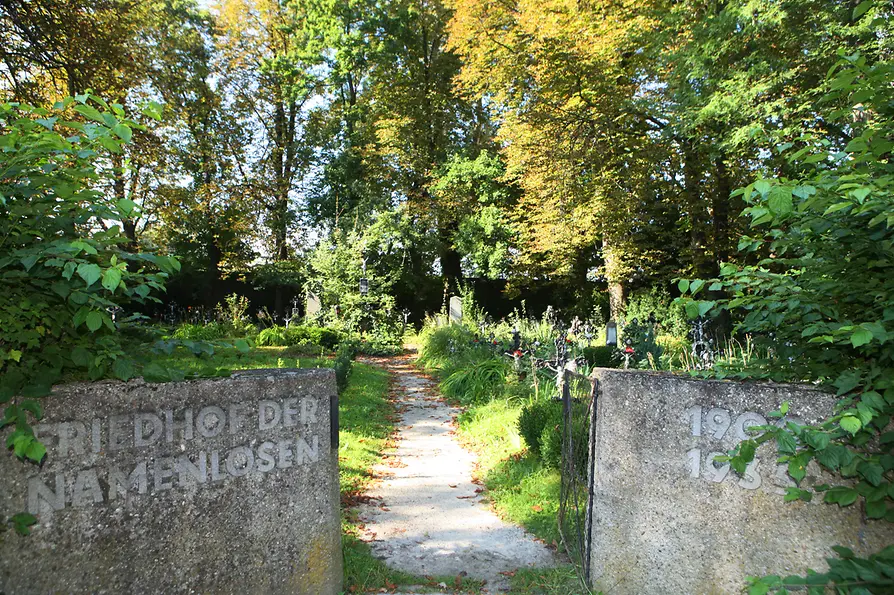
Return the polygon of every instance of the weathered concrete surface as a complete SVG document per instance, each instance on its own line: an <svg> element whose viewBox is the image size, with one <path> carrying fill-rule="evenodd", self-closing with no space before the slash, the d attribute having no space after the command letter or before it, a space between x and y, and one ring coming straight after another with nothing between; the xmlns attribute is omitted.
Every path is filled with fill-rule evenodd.
<svg viewBox="0 0 894 595"><path fill-rule="evenodd" d="M713 462L713 453L728 451L746 435L740 427L763 421L757 416L778 410L784 401L791 402L790 417L814 423L831 412L835 398L809 388L775 384L705 381L638 371L600 370L600 394L597 408L598 420L594 429L596 468L591 572L597 588L615 594L740 593L747 576L802 573L808 568L826 569L825 558L835 555L828 547L839 544L867 554L894 542L894 535L888 522L864 520L860 507L841 508L820 503L783 502L784 487L795 484L776 463L775 445L768 443L758 449L756 467L742 477ZM825 483L816 464L810 466L804 485Z"/></svg>
<svg viewBox="0 0 894 595"><path fill-rule="evenodd" d="M44 401L46 416L37 431L50 448L42 468L23 464L9 455L0 457L0 511L9 514L29 509L41 522L29 538L7 532L0 544L0 593L244 593L339 594L342 582L341 537L336 449L331 446L330 403L336 402L335 378L332 370L262 370L239 373L230 378L160 384L105 382L64 386Z"/></svg>
<svg viewBox="0 0 894 595"><path fill-rule="evenodd" d="M421 576L455 576L461 574L487 581L483 592L495 592L509 589L506 574L520 568L555 566L556 562L552 551L518 527L504 522L479 499L480 488L471 482L475 456L461 447L453 434L453 418L459 411L445 404L435 391L435 384L411 372L412 367L406 365L390 367L396 374L400 402L404 407L401 417L398 446L390 455L389 463L375 470L386 478L369 493L375 502L360 507L361 518L366 525L365 537L370 543L374 554L393 568Z"/></svg>

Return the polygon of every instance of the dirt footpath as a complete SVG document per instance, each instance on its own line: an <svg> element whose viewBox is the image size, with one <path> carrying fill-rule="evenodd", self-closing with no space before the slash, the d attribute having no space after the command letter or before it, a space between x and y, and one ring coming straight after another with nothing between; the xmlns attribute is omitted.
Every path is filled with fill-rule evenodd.
<svg viewBox="0 0 894 595"><path fill-rule="evenodd" d="M479 499L480 488L471 481L475 456L460 446L453 434L453 418L459 411L440 400L433 382L416 374L406 360L390 360L387 367L396 375L395 391L402 410L397 445L375 472L383 478L370 492L371 502L360 507L360 517L366 527L365 539L370 543L374 554L392 568L422 576L461 575L487 581L483 592L508 591L508 579L503 573L526 567L552 567L557 563L552 551L518 527L502 521Z"/></svg>

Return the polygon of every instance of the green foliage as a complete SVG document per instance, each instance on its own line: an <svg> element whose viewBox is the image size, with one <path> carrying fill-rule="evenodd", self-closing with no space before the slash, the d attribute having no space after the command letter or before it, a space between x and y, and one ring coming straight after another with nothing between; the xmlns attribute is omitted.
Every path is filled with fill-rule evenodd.
<svg viewBox="0 0 894 595"><path fill-rule="evenodd" d="M490 356L485 359L470 362L466 365L450 374L441 384L441 389L448 398L454 399L464 405L489 401L501 397L509 369L509 363L502 358Z"/></svg>
<svg viewBox="0 0 894 595"><path fill-rule="evenodd" d="M602 346L590 346L582 348L582 355L591 367L610 368L616 368L621 365L619 356L619 352L616 347L608 345Z"/></svg>
<svg viewBox="0 0 894 595"><path fill-rule="evenodd" d="M430 190L443 208L460 221L452 242L462 257L471 277L499 278L505 275L509 266L509 252L512 235L507 209L513 202L513 189L501 180L506 171L499 157L487 151L481 151L475 159L471 159L455 155L436 172Z"/></svg>
<svg viewBox="0 0 894 595"><path fill-rule="evenodd" d="M207 324L194 324L186 323L179 325L172 336L176 339L182 340L203 341L214 341L233 336L233 330L229 325L216 322L212 322Z"/></svg>
<svg viewBox="0 0 894 595"><path fill-rule="evenodd" d="M474 350L476 336L467 327L460 325L453 325L439 326L432 324L427 324L419 334L420 345L418 362L428 368L440 368L449 370L457 367L455 362L466 359L470 351Z"/></svg>
<svg viewBox="0 0 894 595"><path fill-rule="evenodd" d="M293 346L300 345L311 346L315 345L330 351L335 349L342 340L342 335L335 330L323 327L296 325L292 325L288 327L275 326L264 329L258 334L257 342L258 346Z"/></svg>
<svg viewBox="0 0 894 595"><path fill-rule="evenodd" d="M561 403L559 403L558 424L547 423L540 437L540 456L546 468L561 469L563 457L563 427ZM585 411L574 411L572 414L571 435L573 447L573 456L575 468L579 473L583 473L587 468L589 453L589 422ZM574 408L580 409L575 403Z"/></svg>
<svg viewBox="0 0 894 595"><path fill-rule="evenodd" d="M775 357L750 361L739 373L783 380L820 382L842 398L833 416L814 427L789 422L782 427L768 426L759 438L743 442L729 462L739 471L753 458L757 443L774 440L792 478L799 484L785 498L809 500L814 493L821 493L825 502L849 507L860 501L869 518L894 521L894 435L887 430L894 413L894 353L890 345L894 324L894 167L890 160L894 134L894 65L884 62L869 63L863 56L840 53L841 59L830 71L823 103L834 106L837 122L852 129L852 137L840 147L810 135L799 136L788 157L791 168L801 173L798 178L760 179L738 192L746 202L753 235L742 238L739 248L757 258L757 264L746 266L724 265L717 280L680 281L680 289L688 296L681 301L690 317L723 310L744 314L737 328L753 335ZM824 581L850 583L852 569L866 567L866 589L881 579L871 567L890 555L890 551L875 559L836 561ZM847 480L836 486L801 486L811 461ZM730 299L699 299L704 289L729 291ZM771 415L784 417L788 406ZM756 593L767 586L758 582ZM854 122L854 113L864 114Z"/></svg>
<svg viewBox="0 0 894 595"><path fill-rule="evenodd" d="M656 370L661 364L661 357L663 353L663 348L657 341L654 326L648 322L637 319L632 319L623 327L622 336L625 346L628 339L634 351L633 359L637 367L645 369L651 368Z"/></svg>
<svg viewBox="0 0 894 595"><path fill-rule="evenodd" d="M346 341L339 345L333 365L335 371L338 390L341 392L347 386L353 365L353 360L357 352L356 346L353 342Z"/></svg>
<svg viewBox="0 0 894 595"><path fill-rule="evenodd" d="M286 333L286 328L281 326L273 326L261 330L256 341L258 346L287 346Z"/></svg>
<svg viewBox="0 0 894 595"><path fill-rule="evenodd" d="M112 310L156 299L150 293L163 290L165 277L180 268L176 259L152 254L133 252L120 224L138 209L130 199L110 200L100 191L112 172L104 168L139 126L125 117L123 108L94 96L82 95L59 102L50 110L15 104L0 104L3 133L0 137L0 276L4 298L0 304L0 403L7 403L0 427L14 426L6 442L16 455L39 463L46 451L34 437L29 420L41 418L41 408L34 399L49 394L51 384L67 374L84 371L91 380L110 375L126 380L138 372L138 364L125 355L119 330L136 318L122 314L113 319Z"/></svg>
<svg viewBox="0 0 894 595"><path fill-rule="evenodd" d="M400 215L389 212L360 233L335 231L331 237L321 242L311 254L308 262L307 287L319 296L323 308L322 313L326 324L350 332L368 331L374 328L397 327L397 315L395 311L395 300L391 290L402 271L400 264L392 261L396 244L400 243L404 232ZM368 293L364 295L360 293L360 278L368 279ZM364 272L364 259L367 267Z"/></svg>
<svg viewBox="0 0 894 595"><path fill-rule="evenodd" d="M624 313L624 320L628 323L635 318L641 322L648 320L653 315L657 322L658 334L685 338L689 331L689 322L683 307L675 303L667 289L659 284L648 289L642 289L635 292L628 298Z"/></svg>
<svg viewBox="0 0 894 595"><path fill-rule="evenodd" d="M552 431L562 423L562 406L560 402L545 400L541 400L529 404L522 408L518 418L518 430L528 447L528 451L536 457L541 455L541 439L547 430Z"/></svg>
<svg viewBox="0 0 894 595"><path fill-rule="evenodd" d="M809 595L822 595L834 589L836 593L858 595L890 593L894 587L894 546L889 546L866 559L856 557L852 551L845 547L835 546L834 549L839 558L826 558L830 569L824 573L818 573L810 569L806 576L791 575L783 577L777 575L749 579L748 595L765 595L769 593L786 593L793 590L806 590Z"/></svg>

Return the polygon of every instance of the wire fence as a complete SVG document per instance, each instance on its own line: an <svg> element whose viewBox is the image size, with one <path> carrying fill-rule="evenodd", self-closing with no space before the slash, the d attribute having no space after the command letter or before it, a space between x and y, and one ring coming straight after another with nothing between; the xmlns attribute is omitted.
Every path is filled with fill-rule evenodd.
<svg viewBox="0 0 894 595"><path fill-rule="evenodd" d="M587 377L569 370L562 370L561 395L563 406L563 420L561 486L558 524L563 546L577 573L584 591L590 594L590 565L592 502L594 475L591 430L595 422L598 381L595 377Z"/></svg>

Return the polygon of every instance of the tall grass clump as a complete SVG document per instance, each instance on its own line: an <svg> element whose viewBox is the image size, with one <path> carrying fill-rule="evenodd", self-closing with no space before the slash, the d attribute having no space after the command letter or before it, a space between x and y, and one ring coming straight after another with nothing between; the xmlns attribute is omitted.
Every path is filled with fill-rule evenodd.
<svg viewBox="0 0 894 595"><path fill-rule="evenodd" d="M489 357L481 360L474 361L450 374L441 384L441 388L444 395L465 405L484 403L503 396L504 389L510 366L507 361L494 357Z"/></svg>

